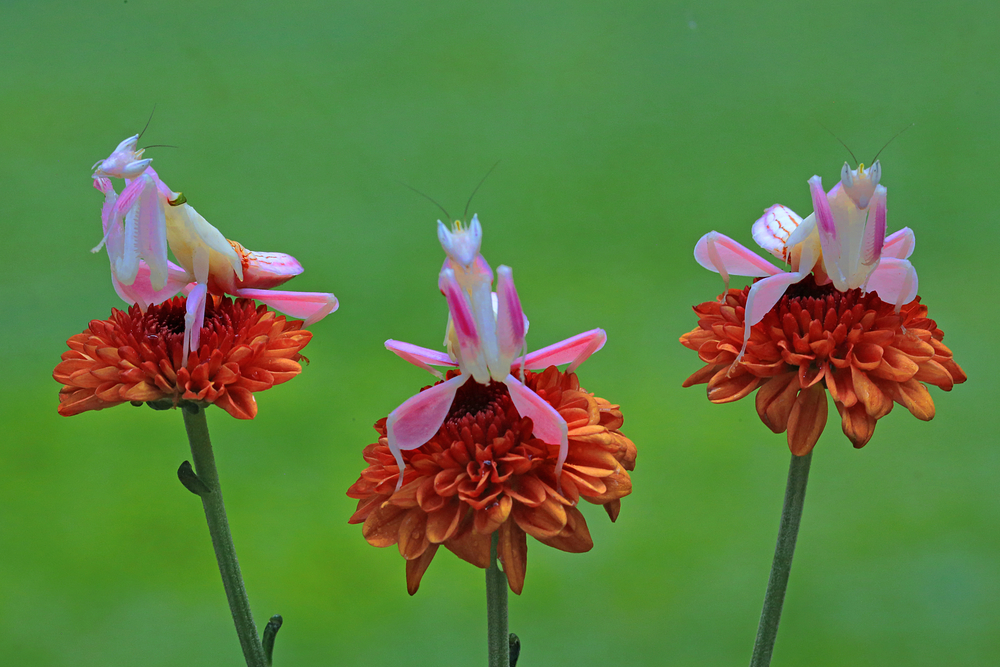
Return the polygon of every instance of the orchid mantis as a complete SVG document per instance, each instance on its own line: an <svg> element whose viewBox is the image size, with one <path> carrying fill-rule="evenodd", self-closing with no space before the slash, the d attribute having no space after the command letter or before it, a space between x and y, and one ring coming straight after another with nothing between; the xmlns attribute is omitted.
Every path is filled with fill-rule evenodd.
<svg viewBox="0 0 1000 667"><path fill-rule="evenodd" d="M386 348L444 381L442 373L431 367L459 368L460 374L431 387L406 400L389 415L386 423L388 444L400 470L396 490L402 487L405 464L401 451L417 449L433 437L445 421L459 388L469 382L487 385L493 382L503 382L520 416L532 418L534 436L560 448L554 473L558 479L568 454L568 424L551 405L522 382L524 369L535 370L568 363L571 372L606 343L605 330L594 329L526 355L525 339L528 326L513 280L511 268L501 265L497 270L497 290L492 294L493 272L480 253L482 228L475 214L467 227L457 220L451 229L438 220L438 237L447 256L439 276L439 287L447 299L449 314L445 343L448 352L440 352L393 340L385 341Z"/></svg>
<svg viewBox="0 0 1000 667"><path fill-rule="evenodd" d="M94 165L94 186L106 196L101 216L104 236L94 252L106 245L111 265L112 281L116 291L126 302L138 304L142 309L165 300L183 290L188 294L183 356L186 361L190 352L198 349L208 294L228 294L257 300L277 310L304 319L307 327L338 308L337 298L331 293L297 292L270 290L304 271L300 263L291 255L248 251L238 243L228 240L189 205L183 195L169 189L150 165L151 158L141 158L145 149L137 149L138 134L121 142L110 156ZM111 177L124 179L127 184L120 194L115 193ZM167 257L168 245L180 265L170 262Z"/></svg>
<svg viewBox="0 0 1000 667"><path fill-rule="evenodd" d="M915 248L914 232L906 227L886 238L886 188L880 184L881 164L876 160L869 170L862 164L854 171L845 162L840 181L827 194L823 191L821 179L817 174L808 181L814 209L804 220L787 207L777 204L765 210L764 215L753 224L753 239L763 248L791 266L790 272L780 269L729 237L714 231L703 236L695 246L695 258L703 267L721 274L728 290L729 275L764 278L753 284L747 297L743 348L737 358L737 364L746 349L751 330L782 297L787 288L813 273L818 285L831 284L840 291L859 288L877 293L883 301L894 304L897 312L917 295L917 273L908 259Z"/></svg>

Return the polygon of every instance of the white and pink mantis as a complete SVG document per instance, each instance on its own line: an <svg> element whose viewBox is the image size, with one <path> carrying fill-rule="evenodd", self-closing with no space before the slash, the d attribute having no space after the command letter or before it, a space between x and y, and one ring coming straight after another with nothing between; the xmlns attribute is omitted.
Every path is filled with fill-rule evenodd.
<svg viewBox="0 0 1000 667"><path fill-rule="evenodd" d="M151 159L142 159L143 149L137 149L139 134L122 141L110 156L94 165L94 186L105 195L102 217L104 236L94 253L106 244L111 264L112 282L116 291L125 302L138 304L141 309L161 302L182 291L188 294L183 355L186 364L190 351L197 351L208 293L254 299L294 317L304 318L307 327L338 308L338 301L332 293L278 291L269 289L285 282L304 270L293 256L282 253L253 252L228 239L186 203L186 198L167 187L150 165ZM125 179L126 185L121 194L116 194L110 177ZM168 245L180 265L167 260Z"/></svg>
<svg viewBox="0 0 1000 667"><path fill-rule="evenodd" d="M484 385L497 381L504 384L518 413L533 420L533 435L547 443L560 446L554 475L558 479L568 453L568 429L566 421L551 405L522 382L524 369L536 370L567 363L570 373L591 355L603 347L607 338L604 329L594 329L525 355L527 325L509 266L498 266L497 292L492 294L493 272L480 253L482 228L475 214L467 227L457 220L451 230L438 220L438 236L447 256L439 276L439 287L446 297L450 314L445 341L447 352L441 352L394 340L385 341L386 348L443 380L445 376L431 366L459 368L460 374L421 392L406 400L389 415L386 423L388 444L399 468L398 490L403 484L404 462L401 451L416 449L425 444L438 432L447 417L459 388L471 381Z"/></svg>
<svg viewBox="0 0 1000 667"><path fill-rule="evenodd" d="M918 283L915 269L907 259L913 252L916 238L907 226L886 238L886 187L879 185L881 173L880 163L876 160L869 170L862 163L855 171L844 163L840 182L824 194L820 176L814 175L809 181L814 211L804 220L788 208L777 204L765 210L764 215L753 224L752 236L760 246L791 266L791 271L782 270L727 236L712 230L696 243L694 254L700 265L722 275L727 289L730 275L764 278L752 285L746 301L744 343L736 364L746 350L751 330L780 300L787 288L813 273L818 285L831 284L840 291L858 288L875 293L885 302L894 304L897 311L916 296Z"/></svg>

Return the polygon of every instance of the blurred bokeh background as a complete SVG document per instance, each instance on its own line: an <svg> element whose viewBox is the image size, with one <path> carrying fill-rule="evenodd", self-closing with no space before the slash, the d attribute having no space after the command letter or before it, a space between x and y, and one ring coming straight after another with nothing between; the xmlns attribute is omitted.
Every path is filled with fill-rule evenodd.
<svg viewBox="0 0 1000 667"><path fill-rule="evenodd" d="M774 665L991 665L1000 663L1000 523L995 276L998 247L998 7L997 3L735 3L335 2L235 3L110 0L106 2L6 2L0 10L0 236L4 258L0 409L0 662L18 666L242 665L200 504L176 479L177 465L190 456L180 414L126 406L62 419L51 373L69 337L122 304L111 289L106 255L88 252L100 240L100 195L91 187L90 166L153 117L142 142L179 146L149 149L159 174L227 235L254 249L289 251L307 267L290 289L335 291L342 309L316 326L306 371L291 383L260 394L258 419L242 423L215 409L208 413L236 544L258 624L277 611L286 618L275 651L277 665L471 665L486 661L483 573L441 550L414 598L406 595L403 562L395 549L372 549L347 521L355 506L343 493L358 475L374 423L430 379L382 348L389 337L437 347L447 315L435 281L443 256L434 234L439 210L400 183L428 192L456 216L489 166L502 161L472 201L485 229L484 256L513 266L535 348L600 325L611 339L581 370L584 386L623 406L626 432L640 448L633 490L614 526L599 507L585 507L596 547L584 555L565 554L531 541L525 593L511 599L510 624L523 641L522 665L734 665L748 661L775 540L789 455L785 440L761 425L750 399L719 407L680 383L700 364L676 339L695 325L691 305L715 297L722 281L697 266L690 255L697 237L713 228L750 245L750 224L773 202L810 212L807 178L818 172L831 187L848 155L825 124L866 163L900 128L916 123L880 156L890 199L889 228L913 227L922 296L970 380L947 394L932 387L938 416L923 424L898 405L863 451L851 448L833 412L816 454Z"/></svg>

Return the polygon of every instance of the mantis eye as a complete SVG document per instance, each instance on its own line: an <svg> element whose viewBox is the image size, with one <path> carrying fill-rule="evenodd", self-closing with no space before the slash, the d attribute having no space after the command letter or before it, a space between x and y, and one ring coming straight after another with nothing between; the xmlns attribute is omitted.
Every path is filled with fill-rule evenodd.
<svg viewBox="0 0 1000 667"><path fill-rule="evenodd" d="M147 158L149 159L140 160L128 163L122 170L122 174L124 178L133 179L141 175L146 168L151 162L153 158Z"/></svg>
<svg viewBox="0 0 1000 667"><path fill-rule="evenodd" d="M878 186L880 180L881 174L881 170L880 163L877 159L872 166L869 171L869 177L873 189Z"/></svg>
<svg viewBox="0 0 1000 667"><path fill-rule="evenodd" d="M848 163L846 161L842 167L841 180L842 184L843 182L843 187L847 188L851 188L853 184L853 175Z"/></svg>

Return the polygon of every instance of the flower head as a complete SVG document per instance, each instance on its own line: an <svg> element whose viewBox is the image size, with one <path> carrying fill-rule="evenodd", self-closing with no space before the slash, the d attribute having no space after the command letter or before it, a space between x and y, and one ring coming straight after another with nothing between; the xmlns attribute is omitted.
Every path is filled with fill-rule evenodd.
<svg viewBox="0 0 1000 667"><path fill-rule="evenodd" d="M559 447L534 436L532 419L520 416L504 383L491 381L486 385L468 381L458 391L442 426L423 446L404 453L403 487L396 491L399 469L388 445L385 418L374 424L380 438L363 451L368 466L347 493L360 501L350 523L364 523L363 534L370 544L381 547L397 545L406 565L407 589L412 595L441 544L469 563L485 568L489 565L490 535L500 529L498 551L513 592L520 594L524 581L528 534L547 545L569 552L584 552L594 546L584 517L577 507L580 498L604 506L612 520L617 519L621 498L631 492L630 470L634 468L636 448L618 429L624 422L619 407L582 389L574 372L560 372L552 365L542 373L526 372L524 385L544 398L568 424L569 452L560 475L556 475Z"/></svg>
<svg viewBox="0 0 1000 667"><path fill-rule="evenodd" d="M818 175L809 180L815 212L804 220L782 205L771 206L753 226L753 237L762 247L792 266L783 272L728 237L712 231L697 242L695 257L702 265L723 275L728 287L718 300L695 306L699 326L679 339L684 346L697 351L705 366L685 380L684 387L708 382L708 398L716 404L738 400L757 390L756 403L760 419L776 433L787 432L789 448L797 456L812 450L827 421L827 389L840 412L844 432L858 449L870 440L877 422L898 402L923 421L934 417L934 404L923 382L948 390L967 378L942 341L943 335L918 299L916 272L908 260L914 249L914 233L906 227L886 238L886 188L878 184L882 172L877 161L870 170L843 168L841 182L824 195ZM742 290L728 289L729 273L761 278Z"/></svg>
<svg viewBox="0 0 1000 667"><path fill-rule="evenodd" d="M493 271L479 252L482 232L477 217L467 229L457 222L452 232L439 222L439 238L447 255L437 283L448 302L449 316L444 353L390 339L385 347L438 377L441 381L420 391L376 424L380 440L364 449L369 466L347 493L360 501L351 523L365 522L363 534L374 547L397 544L407 563L407 590L412 594L441 543L467 561L487 568L491 534L499 530L499 553L512 590L519 594L523 585L527 534L565 551L587 551L592 545L583 515L575 508L580 497L605 506L613 521L618 515L619 499L631 491L629 474L635 462L635 446L617 431L623 420L618 408L580 388L574 369L606 343L606 332L597 328L526 355L527 324L509 266L498 267L497 293L492 293ZM451 367L446 376L432 366ZM570 364L562 373L555 366Z"/></svg>
<svg viewBox="0 0 1000 667"><path fill-rule="evenodd" d="M761 421L775 433L787 432L789 449L798 456L810 452L827 422L827 389L841 415L843 431L858 449L871 439L877 420L889 413L897 402L921 420L934 417L934 403L924 383L933 384L947 391L967 378L942 341L943 334L917 297L896 313L893 305L883 302L876 293L863 294L860 288L841 293L831 285L818 286L811 277L789 288L779 302L752 329L744 358L734 366L742 342L746 302L750 288L728 290L722 302L710 301L694 307L699 317L698 327L681 337L682 345L696 351L706 365L685 380L684 387L708 382L708 398L714 403L733 402L757 390L756 405Z"/></svg>
<svg viewBox="0 0 1000 667"><path fill-rule="evenodd" d="M252 419L258 411L253 393L287 381L300 372L301 349L309 342L312 333L300 329L302 321L286 319L249 300L210 296L201 332L201 346L183 359L186 299L178 296L143 310L136 304L124 312L114 308L108 320L93 320L85 331L68 339L68 347L52 376L64 386L60 392L59 414L68 416L130 402L175 407L185 401L217 405L238 419Z"/></svg>

